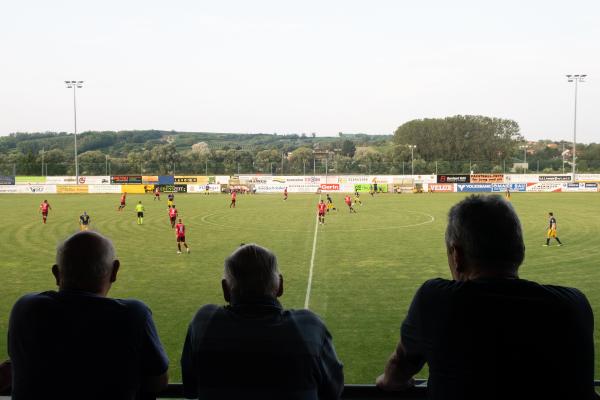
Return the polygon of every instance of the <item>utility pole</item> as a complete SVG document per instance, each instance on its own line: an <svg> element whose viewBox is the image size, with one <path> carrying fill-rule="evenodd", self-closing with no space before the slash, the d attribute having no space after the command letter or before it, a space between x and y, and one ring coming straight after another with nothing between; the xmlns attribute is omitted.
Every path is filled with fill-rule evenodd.
<svg viewBox="0 0 600 400"><path fill-rule="evenodd" d="M568 82L575 84L574 93L574 111L573 134L573 147L572 154L573 152L572 173L572 177L573 183L576 179L576 142L577 120L577 105L578 83L581 82L585 82L586 74L576 74L574 75L566 75Z"/></svg>
<svg viewBox="0 0 600 400"><path fill-rule="evenodd" d="M77 138L77 125L76 102L76 88L83 88L83 81L76 81L65 81L66 87L73 89L73 94L74 116L74 146L75 162L76 184L79 184L79 176L78 161Z"/></svg>

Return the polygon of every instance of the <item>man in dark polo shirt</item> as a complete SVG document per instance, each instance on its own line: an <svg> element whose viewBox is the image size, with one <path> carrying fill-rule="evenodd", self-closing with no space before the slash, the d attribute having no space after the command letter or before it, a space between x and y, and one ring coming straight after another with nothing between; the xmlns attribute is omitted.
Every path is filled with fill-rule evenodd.
<svg viewBox="0 0 600 400"><path fill-rule="evenodd" d="M399 390L411 386L413 377L427 362L429 369L428 391L430 399L596 399L593 386L594 372L593 315L586 297L578 289L540 284L519 278L518 269L524 258L525 250L520 222L510 203L498 196L470 196L450 209L446 235L447 257L453 280L435 279L425 282L416 293L401 329L400 341L385 367L384 374L376 379L377 386L385 390Z"/></svg>
<svg viewBox="0 0 600 400"><path fill-rule="evenodd" d="M227 306L208 305L201 307L189 325L181 360L184 391L186 398L215 399L270 399L287 400L338 399L343 388L343 378L342 365L336 355L331 337L324 324L315 314L308 310L284 310L277 300L283 293L283 279L278 270L276 256L268 250L253 244L241 246L226 260L222 287Z"/></svg>
<svg viewBox="0 0 600 400"><path fill-rule="evenodd" d="M114 299L105 297L116 278L119 266L112 243L98 233L86 231L73 235L57 248L56 264L51 268L60 290L25 295L17 301L11 312L8 335L8 352L12 362L13 381L12 396L14 400L37 399L134 399L137 393L147 392L156 393L167 385L168 361L157 334L149 308L140 301Z"/></svg>

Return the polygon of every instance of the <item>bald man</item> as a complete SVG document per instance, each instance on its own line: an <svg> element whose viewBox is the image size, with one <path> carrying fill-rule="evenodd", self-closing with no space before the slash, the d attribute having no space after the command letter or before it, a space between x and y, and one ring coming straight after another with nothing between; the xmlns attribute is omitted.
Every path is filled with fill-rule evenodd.
<svg viewBox="0 0 600 400"><path fill-rule="evenodd" d="M149 308L140 301L115 299L106 296L116 279L120 264L116 257L114 248L110 240L95 232L85 231L71 236L57 247L56 262L51 269L60 290L25 295L17 301L11 312L8 335L8 350L13 366L13 399L63 398L112 399L134 399L138 393L156 393L166 386L168 379L168 360L158 337Z"/></svg>

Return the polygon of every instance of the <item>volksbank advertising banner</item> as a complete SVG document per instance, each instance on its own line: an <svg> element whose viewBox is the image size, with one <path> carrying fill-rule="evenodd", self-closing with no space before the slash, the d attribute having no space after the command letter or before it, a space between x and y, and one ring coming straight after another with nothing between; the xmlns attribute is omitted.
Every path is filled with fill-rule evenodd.
<svg viewBox="0 0 600 400"><path fill-rule="evenodd" d="M16 181L14 176L6 176L0 175L0 185L15 185Z"/></svg>
<svg viewBox="0 0 600 400"><path fill-rule="evenodd" d="M462 184L458 183L460 184L456 184L457 190L457 192L492 192L492 184Z"/></svg>
<svg viewBox="0 0 600 400"><path fill-rule="evenodd" d="M507 187L508 187L510 191L517 192L526 192L527 188L527 184L525 183L509 183L505 184L492 184L492 192L505 192Z"/></svg>

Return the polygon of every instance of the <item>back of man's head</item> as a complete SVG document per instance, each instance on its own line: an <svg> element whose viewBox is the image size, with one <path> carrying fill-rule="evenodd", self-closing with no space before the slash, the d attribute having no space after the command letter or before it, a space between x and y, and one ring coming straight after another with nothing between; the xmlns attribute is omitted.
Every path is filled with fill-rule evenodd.
<svg viewBox="0 0 600 400"><path fill-rule="evenodd" d="M115 250L111 241L98 233L89 231L83 231L75 234L68 238L57 247L56 262L60 277L60 284L61 288L95 291L101 288L110 278L115 266Z"/></svg>
<svg viewBox="0 0 600 400"><path fill-rule="evenodd" d="M277 296L280 284L280 278L276 256L269 250L255 244L247 244L241 246L237 249L225 260L224 273L224 278L230 290L233 297L237 299L258 297L265 296Z"/></svg>
<svg viewBox="0 0 600 400"><path fill-rule="evenodd" d="M516 272L524 258L525 249L521 225L512 205L501 197L496 195L488 196L473 195L468 197L452 207L449 213L446 234L446 243L448 250L455 248L460 248L467 263L476 268L492 270Z"/></svg>

